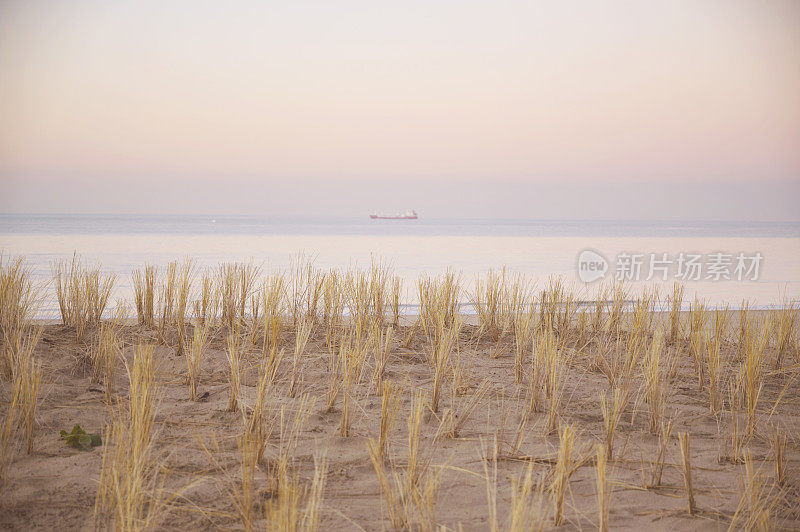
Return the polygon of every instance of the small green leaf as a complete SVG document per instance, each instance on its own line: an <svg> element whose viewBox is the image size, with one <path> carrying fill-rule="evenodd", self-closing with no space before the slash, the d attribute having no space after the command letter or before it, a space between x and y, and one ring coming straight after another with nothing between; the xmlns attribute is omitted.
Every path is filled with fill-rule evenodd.
<svg viewBox="0 0 800 532"><path fill-rule="evenodd" d="M77 439L78 448L82 449L86 449L91 448L92 444L92 440L90 436L84 433L79 435Z"/></svg>
<svg viewBox="0 0 800 532"><path fill-rule="evenodd" d="M99 433L92 434L88 434L81 428L79 424L75 424L70 434L63 430L59 432L62 440L63 439L68 446L81 450L89 450L93 447L102 445L102 440Z"/></svg>

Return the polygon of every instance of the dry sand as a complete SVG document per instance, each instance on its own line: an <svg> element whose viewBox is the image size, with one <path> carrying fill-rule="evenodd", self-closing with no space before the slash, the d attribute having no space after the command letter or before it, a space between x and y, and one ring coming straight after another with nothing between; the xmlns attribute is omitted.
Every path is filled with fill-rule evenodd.
<svg viewBox="0 0 800 532"><path fill-rule="evenodd" d="M613 529L726 529L739 503L744 466L724 459L729 453L730 413L710 414L707 393L700 391L686 340L675 346L681 354L679 372L668 399L668 413L674 416L674 434L690 431L694 488L699 513L688 516L677 440L670 444L661 487L643 489L643 471L658 451L658 438L648 432L647 406L634 398L616 431L614 460L609 463L609 476L613 483L610 523ZM0 529L95 529L93 509L103 450L79 451L65 445L58 433L78 423L89 432L99 432L110 419L101 384L92 382L86 354L97 333L91 330L82 345L77 345L72 328L46 324L36 352L43 364L43 382L33 454L17 450L7 471L8 481L0 509ZM517 450L512 447L525 412L525 386L514 384L512 335L498 343L486 337L476 339L476 326L466 325L460 335L462 366L473 387L488 378L492 388L457 438L433 438L439 424L435 414L427 413L423 429L423 447L433 452L433 465L442 466L435 521L451 530L488 530L489 510L481 447L499 437L502 454L497 464L498 518L502 529L506 528L510 497L510 479L521 475L529 459L536 460L536 479L547 479L557 452L558 435L545 435L546 413L530 414ZM160 529L239 529L225 480L239 475L236 436L243 426L239 412L227 412L228 392L224 331L217 330L203 361L199 403L190 401L185 381L186 363L173 346L158 345L155 350L161 402L157 419L156 453L168 469L166 487L181 493L159 524ZM318 400L298 445L294 466L302 480L313 478L315 454L327 454L328 468L322 511L322 530L377 530L389 528L377 477L366 451L366 439L377 435L382 401L368 378L354 389L352 437L339 436L340 410L326 411L327 350L321 328L316 329L303 357L303 378L300 391ZM788 370L767 372L761 398L758 434L747 446L771 486L775 472L769 436L772 424L789 436L786 454L789 477L784 487L774 489L773 526L800 530L800 446L796 438L800 424L800 391L797 360L787 360ZM577 428L576 456L582 456L605 438L598 395L609 388L607 379L589 363L598 346L592 344L574 357L566 384L562 421ZM398 468L406 462L408 409L414 389L430 392L433 371L427 360L428 343L418 334L406 348L400 345L410 330L405 326L393 343L386 377L405 386L401 407L391 440ZM594 529L598 524L594 465L588 460L570 477L564 529ZM123 327L126 359L130 360L137 342L156 342L156 333L135 325ZM295 409L299 399L287 397L289 361L286 356L271 402ZM252 354L241 393L245 404L253 401L258 355ZM118 400L127 397L127 378L121 365L115 383ZM259 499L270 497L263 471L256 476ZM200 443L215 441L220 445L212 460ZM285 330L282 343L291 351L295 333ZM7 403L9 385L0 383L0 398ZM450 404L449 386L443 393L441 412ZM727 343L724 356L731 360L737 346ZM547 528L552 528L550 501L546 502Z"/></svg>

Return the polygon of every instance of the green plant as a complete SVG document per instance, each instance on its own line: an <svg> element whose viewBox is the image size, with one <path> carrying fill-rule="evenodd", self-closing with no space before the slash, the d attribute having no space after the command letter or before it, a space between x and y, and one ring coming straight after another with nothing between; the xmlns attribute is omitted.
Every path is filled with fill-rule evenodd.
<svg viewBox="0 0 800 532"><path fill-rule="evenodd" d="M103 445L100 433L86 433L84 429L81 428L79 424L75 424L71 432L63 430L60 431L60 437L69 446L79 450L91 450L91 448Z"/></svg>

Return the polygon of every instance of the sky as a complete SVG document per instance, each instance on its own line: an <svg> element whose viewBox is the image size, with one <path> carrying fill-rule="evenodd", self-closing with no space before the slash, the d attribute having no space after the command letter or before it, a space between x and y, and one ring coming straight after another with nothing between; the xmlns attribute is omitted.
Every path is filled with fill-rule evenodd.
<svg viewBox="0 0 800 532"><path fill-rule="evenodd" d="M534 218L800 220L800 2L724 0L505 2L332 2L74 1L0 0L0 212L85 213L348 214L416 208L423 215Z"/></svg>

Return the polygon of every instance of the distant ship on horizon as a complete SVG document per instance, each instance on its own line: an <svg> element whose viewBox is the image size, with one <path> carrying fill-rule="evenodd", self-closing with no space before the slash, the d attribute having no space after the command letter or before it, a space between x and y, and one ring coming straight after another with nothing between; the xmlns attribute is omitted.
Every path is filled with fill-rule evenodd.
<svg viewBox="0 0 800 532"><path fill-rule="evenodd" d="M416 211L412 209L408 209L405 213L393 215L385 215L380 213L372 212L370 215L370 219L380 219L403 220L415 220L419 218Z"/></svg>

